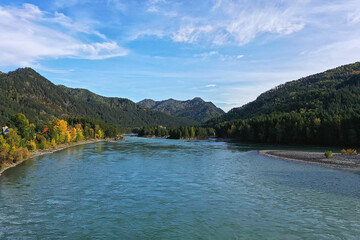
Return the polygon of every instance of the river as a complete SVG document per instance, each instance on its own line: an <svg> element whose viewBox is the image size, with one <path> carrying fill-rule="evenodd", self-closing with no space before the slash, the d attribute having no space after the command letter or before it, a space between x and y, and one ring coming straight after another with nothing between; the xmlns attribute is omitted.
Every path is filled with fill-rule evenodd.
<svg viewBox="0 0 360 240"><path fill-rule="evenodd" d="M0 178L0 239L261 239L360 239L360 172L339 170L301 163L269 158L232 143L209 141L189 141L127 137L125 142L104 142L73 147L56 153L31 159L16 167L5 171Z"/></svg>

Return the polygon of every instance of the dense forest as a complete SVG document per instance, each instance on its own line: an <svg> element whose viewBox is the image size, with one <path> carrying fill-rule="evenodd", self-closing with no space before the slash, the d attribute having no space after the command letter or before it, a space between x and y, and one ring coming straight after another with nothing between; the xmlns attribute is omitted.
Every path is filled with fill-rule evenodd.
<svg viewBox="0 0 360 240"><path fill-rule="evenodd" d="M347 115L334 115L326 113L299 113L293 112L291 113L275 114L242 120L236 120L220 123L215 126L217 136L225 138L236 138L241 141L275 144L300 144L323 145L354 146L359 146L360 126L360 115L355 113L350 113Z"/></svg>
<svg viewBox="0 0 360 240"><path fill-rule="evenodd" d="M160 126L153 126L151 127L143 127L138 130L138 136L153 137L160 137L174 139L202 139L215 136L215 132L213 128L206 128L193 126L189 127L185 126L186 127L178 127L168 128Z"/></svg>
<svg viewBox="0 0 360 240"><path fill-rule="evenodd" d="M213 119L208 122L204 125L214 127L218 136L234 138L244 141L268 143L296 144L339 145L343 145L360 146L360 63L358 63L343 66L281 85L271 90L260 95L256 100L241 107L233 109L219 118Z"/></svg>
<svg viewBox="0 0 360 240"><path fill-rule="evenodd" d="M155 111L163 112L176 117L181 117L189 119L197 122L202 123L213 118L219 117L225 113L222 109L218 108L211 102L206 102L202 99L198 97L194 98L195 99L185 101L181 101L170 99L162 101L156 101L149 99L145 99L137 103L137 104Z"/></svg>
<svg viewBox="0 0 360 240"><path fill-rule="evenodd" d="M121 134L121 130L116 126L97 120L88 118L68 118L67 120L55 118L43 126L37 126L29 121L24 114L19 113L11 117L7 123L8 129L5 128L0 131L0 171L5 163L14 163L18 161L21 161L29 157L31 151L38 149L47 149L61 144L91 139L116 138Z"/></svg>
<svg viewBox="0 0 360 240"><path fill-rule="evenodd" d="M172 126L193 125L197 123L188 119L174 117L167 114L154 111L137 105L133 102L127 99L102 97L84 89L73 89L62 86L55 85L30 68L22 68L7 74L0 72L0 124L5 124L13 114L23 113L33 122L39 124L44 124L56 117L61 118L65 116L88 117L97 119L114 124L119 124L123 127L135 127L155 125Z"/></svg>

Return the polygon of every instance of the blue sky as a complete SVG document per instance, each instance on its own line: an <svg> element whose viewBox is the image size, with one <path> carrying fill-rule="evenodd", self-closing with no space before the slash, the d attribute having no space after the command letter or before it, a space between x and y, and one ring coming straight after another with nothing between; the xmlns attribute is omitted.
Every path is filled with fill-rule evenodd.
<svg viewBox="0 0 360 240"><path fill-rule="evenodd" d="M32 0L1 0L0 5L0 70L4 72L27 66L32 67L53 82L71 87L86 88L100 95L122 97L128 98L136 102L146 98L161 100L171 98L183 100L199 97L212 102L226 111L256 99L259 94L282 83L345 64L360 61L360 7L359 0L344 0L340 1L324 0L224 0L182 1L160 0L56 0L52 1Z"/></svg>

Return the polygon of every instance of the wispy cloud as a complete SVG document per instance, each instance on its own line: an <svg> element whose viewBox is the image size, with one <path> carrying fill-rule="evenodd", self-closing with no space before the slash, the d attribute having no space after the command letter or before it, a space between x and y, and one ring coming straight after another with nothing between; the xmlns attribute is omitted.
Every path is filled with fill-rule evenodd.
<svg viewBox="0 0 360 240"><path fill-rule="evenodd" d="M170 10L166 7L176 4L173 2L169 2L166 0L149 0L147 3L146 12L160 14L164 16L169 16L174 17L177 15L176 12L172 11L168 11Z"/></svg>
<svg viewBox="0 0 360 240"><path fill-rule="evenodd" d="M194 54L194 57L197 58L201 58L202 60L206 60L212 57L215 57L221 61L231 61L238 60L244 57L244 55L230 55L222 54L217 51L211 51L209 52L205 52L197 54Z"/></svg>
<svg viewBox="0 0 360 240"><path fill-rule="evenodd" d="M163 25L156 27L166 29L167 34L173 41L190 43L201 42L207 42L211 44L218 45L234 44L241 46L247 44L261 34L266 33L281 35L288 35L303 29L305 24L301 17L301 12L295 3L286 5L261 1L252 1L255 3L250 5L250 1L238 0L220 0L211 5L204 6L204 10L200 12L191 13L184 3L174 11L174 6L165 5L166 1L150 1L147 10L149 12L160 12L165 16L168 11L177 12L175 21L176 25L171 26L164 22ZM161 9L158 7L161 2ZM173 24L173 21L168 24Z"/></svg>
<svg viewBox="0 0 360 240"><path fill-rule="evenodd" d="M11 7L0 7L0 50L2 53L0 56L0 65L22 65L26 66L34 64L38 60L46 58L59 58L64 57L86 59L104 59L114 57L127 55L129 51L119 46L115 41L107 41L105 36L87 26L74 22L68 17L61 13L56 12L52 14L42 11L37 6L30 4L24 4L21 8ZM87 41L81 41L77 34L84 34L88 36L95 35L102 38L103 42L95 42L88 38Z"/></svg>
<svg viewBox="0 0 360 240"><path fill-rule="evenodd" d="M281 37L286 36L300 32L307 28L313 28L326 29L328 25L335 26L336 21L343 23L342 20L346 20L346 24L355 24L360 23L360 8L357 0L346 0L339 2L333 1L307 0L289 1L277 0L273 1L251 0L229 0L207 1L193 11L194 6L181 1L177 2L176 6L166 3L166 1L157 1L149 0L146 11L159 13L155 19L149 19L145 26L141 26L139 32L143 32L147 29L146 34L135 34L136 38L152 35L163 38L169 37L172 41L184 43L206 45L209 47L216 46L243 46L253 41L258 37L266 35L277 37ZM177 13L170 18L166 15L169 11ZM328 31L337 30L329 28Z"/></svg>
<svg viewBox="0 0 360 240"><path fill-rule="evenodd" d="M203 59L204 60L210 57L215 55L219 55L219 52L217 51L209 51L211 52L207 52L196 54L194 54L194 57L199 57Z"/></svg>
<svg viewBox="0 0 360 240"><path fill-rule="evenodd" d="M191 3L184 1L171 2L171 4L164 0L148 0L144 5L143 14L140 8L135 12L148 20L132 26L133 32L137 31L141 33L146 32L149 36L153 32L158 37L161 31L161 37L167 37L175 42L204 44L218 46L232 45L233 46L242 46L252 41L257 37L263 34L272 34L276 36L282 36L289 35L302 30L306 25L306 19L304 19L304 7L296 1L286 4L281 0L276 1L246 0L231 0L203 1L200 3ZM144 36L144 34L131 34L137 38ZM145 17L147 13L150 17Z"/></svg>
<svg viewBox="0 0 360 240"><path fill-rule="evenodd" d="M198 41L200 37L202 37L203 34L207 34L213 31L213 27L210 25L197 26L191 25L186 25L188 26L183 26L179 28L176 32L171 33L171 38L176 42L185 42L192 43Z"/></svg>

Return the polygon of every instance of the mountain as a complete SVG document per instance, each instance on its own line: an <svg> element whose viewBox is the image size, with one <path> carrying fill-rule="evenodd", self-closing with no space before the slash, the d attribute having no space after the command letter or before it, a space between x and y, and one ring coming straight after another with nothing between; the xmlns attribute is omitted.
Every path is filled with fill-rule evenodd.
<svg viewBox="0 0 360 240"><path fill-rule="evenodd" d="M202 123L208 120L213 118L218 117L224 114L224 112L222 109L218 108L211 102L206 102L197 96L195 99L184 101L180 101L172 99L161 101L155 101L151 99L145 99L137 103L138 105L160 112L166 113L173 116L177 117L181 117L193 120L199 123Z"/></svg>
<svg viewBox="0 0 360 240"><path fill-rule="evenodd" d="M349 111L360 111L360 84L360 62L355 63L342 66L320 73L316 74L283 84L263 93L254 101L237 108L233 108L227 113L216 119L212 119L209 123L215 123L239 119L246 119L273 114L277 114L295 112L318 112L325 111L335 113L339 113Z"/></svg>
<svg viewBox="0 0 360 240"><path fill-rule="evenodd" d="M118 124L124 127L134 127L154 125L172 126L189 125L195 124L195 122L184 118L179 118L173 117L164 113L160 113L137 105L128 99L120 98L110 98L101 96L84 89L74 89L59 85L54 84L42 76L31 68L23 68L7 73L0 73L0 123L5 124L9 117L17 113L23 113L33 122L45 122L52 118L57 117L69 116L78 117L89 117L98 119L109 123Z"/></svg>
<svg viewBox="0 0 360 240"><path fill-rule="evenodd" d="M137 103L138 105L148 108L152 109L150 108L152 108L158 103L161 101L155 101L151 99L145 99Z"/></svg>
<svg viewBox="0 0 360 240"><path fill-rule="evenodd" d="M209 120L205 125L214 127L218 136L236 138L242 141L277 144L296 144L335 145L344 147L355 146L360 146L360 62L342 66L280 85L260 95L256 100L241 107L232 109L227 113L217 118Z"/></svg>

